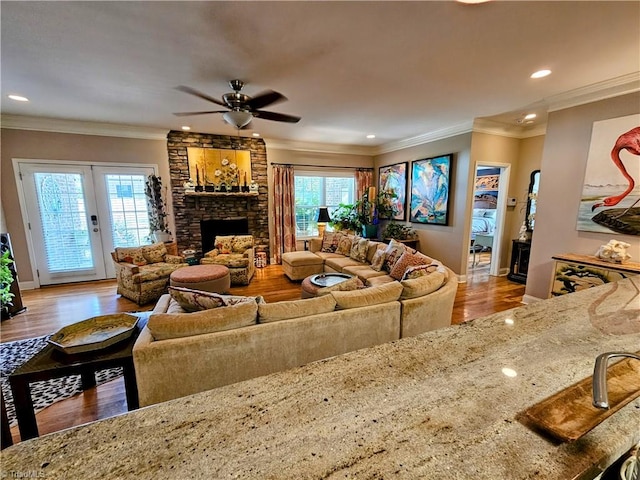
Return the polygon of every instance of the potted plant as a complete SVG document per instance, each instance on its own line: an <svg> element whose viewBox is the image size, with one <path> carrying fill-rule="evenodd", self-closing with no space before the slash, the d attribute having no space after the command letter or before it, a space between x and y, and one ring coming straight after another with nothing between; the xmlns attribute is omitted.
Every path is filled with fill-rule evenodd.
<svg viewBox="0 0 640 480"><path fill-rule="evenodd" d="M331 215L331 220L329 223L334 230L343 231L350 231L354 232L360 230L361 225L358 219L358 214L354 204L343 204L341 203L335 211Z"/></svg>
<svg viewBox="0 0 640 480"><path fill-rule="evenodd" d="M416 237L416 231L412 228L404 224L397 223L393 222L389 222L385 227L382 234L383 239L387 239L406 240L412 239Z"/></svg>
<svg viewBox="0 0 640 480"><path fill-rule="evenodd" d="M150 175L147 180L146 185L145 192L147 199L150 234L154 237L157 242L166 242L171 240L171 235L167 225L167 214L165 208L165 191L163 190L161 177L154 175Z"/></svg>
<svg viewBox="0 0 640 480"><path fill-rule="evenodd" d="M375 189L369 188L355 205L358 220L362 233L365 238L373 238L377 237L377 230L380 218L392 218L395 213L395 207L392 200L398 196L393 190L384 190L375 195Z"/></svg>
<svg viewBox="0 0 640 480"><path fill-rule="evenodd" d="M6 250L0 258L0 300L2 307L2 318L6 318L9 317L9 313L8 307L12 305L12 301L14 294L10 292L11 286L14 278L9 267L13 262L13 260L9 258L10 251Z"/></svg>

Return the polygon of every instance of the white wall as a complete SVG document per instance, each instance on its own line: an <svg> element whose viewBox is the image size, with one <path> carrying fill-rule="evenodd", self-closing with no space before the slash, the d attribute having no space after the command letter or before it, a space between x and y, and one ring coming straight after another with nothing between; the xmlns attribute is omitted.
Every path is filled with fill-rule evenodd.
<svg viewBox="0 0 640 480"><path fill-rule="evenodd" d="M635 236L576 231L576 221L582 192L583 182L593 122L629 115L640 112L640 93L635 93L549 113L546 136L541 166L541 175L535 228L532 239L532 248L525 295L542 299L547 298L551 282L553 262L551 257L555 254L570 253L593 255L601 244L607 243L612 237L633 244L630 252L635 262L640 261L640 237Z"/></svg>

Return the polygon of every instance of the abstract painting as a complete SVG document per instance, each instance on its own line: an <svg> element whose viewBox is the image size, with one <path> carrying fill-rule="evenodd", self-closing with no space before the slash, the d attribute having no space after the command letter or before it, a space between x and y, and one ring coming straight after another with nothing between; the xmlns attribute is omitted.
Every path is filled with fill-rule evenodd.
<svg viewBox="0 0 640 480"><path fill-rule="evenodd" d="M392 219L395 220L406 221L406 200L407 178L408 173L407 162L380 167L378 178L379 191L391 190L398 196L393 201L396 213Z"/></svg>
<svg viewBox="0 0 640 480"><path fill-rule="evenodd" d="M635 184L640 180L640 115L633 115L594 122L583 185L582 195L577 220L577 230L616 234L640 235L640 185Z"/></svg>
<svg viewBox="0 0 640 480"><path fill-rule="evenodd" d="M448 225L448 210L452 154L420 160L412 162L410 222L430 224Z"/></svg>

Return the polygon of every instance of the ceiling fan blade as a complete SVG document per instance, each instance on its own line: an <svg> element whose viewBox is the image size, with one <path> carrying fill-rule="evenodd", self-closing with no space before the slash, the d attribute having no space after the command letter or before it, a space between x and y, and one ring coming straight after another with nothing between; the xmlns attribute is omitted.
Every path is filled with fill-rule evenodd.
<svg viewBox="0 0 640 480"><path fill-rule="evenodd" d="M177 90L193 95L224 107L228 106L220 100L217 99L197 90L190 87L181 85L181 86L176 87Z"/></svg>
<svg viewBox="0 0 640 480"><path fill-rule="evenodd" d="M178 117L185 116L199 115L208 114L221 113L225 113L228 111L217 110L219 111L208 111L188 112L179 112L173 114L176 116L180 116Z"/></svg>
<svg viewBox="0 0 640 480"><path fill-rule="evenodd" d="M264 119L290 123L296 123L300 121L301 117L273 112L263 111L258 110L253 112L254 116Z"/></svg>
<svg viewBox="0 0 640 480"><path fill-rule="evenodd" d="M260 93L245 103L251 110L261 109L260 108L287 100L285 96L277 92L270 90Z"/></svg>

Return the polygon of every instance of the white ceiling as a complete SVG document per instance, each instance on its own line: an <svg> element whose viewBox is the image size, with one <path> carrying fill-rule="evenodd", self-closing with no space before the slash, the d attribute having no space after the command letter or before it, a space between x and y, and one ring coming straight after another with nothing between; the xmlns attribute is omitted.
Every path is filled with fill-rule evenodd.
<svg viewBox="0 0 640 480"><path fill-rule="evenodd" d="M230 90L227 81L236 77L247 82L243 92L251 96L269 88L285 94L289 100L264 109L303 117L297 125L254 119L251 130L267 138L357 146L383 146L444 131L468 130L475 119L486 117L513 125L519 116L534 109L539 115L536 127L553 101L613 90L640 90L640 2L500 1L470 6L453 2L10 2L1 2L1 109L4 119L21 116L119 124L168 130L187 124L199 133L236 134L220 114L178 118L172 112L219 109L215 105L176 90L177 85L188 85L217 98ZM553 75L534 81L528 76L540 68L551 68ZM6 99L11 92L29 97L29 104ZM372 141L364 137L371 133L377 136Z"/></svg>

